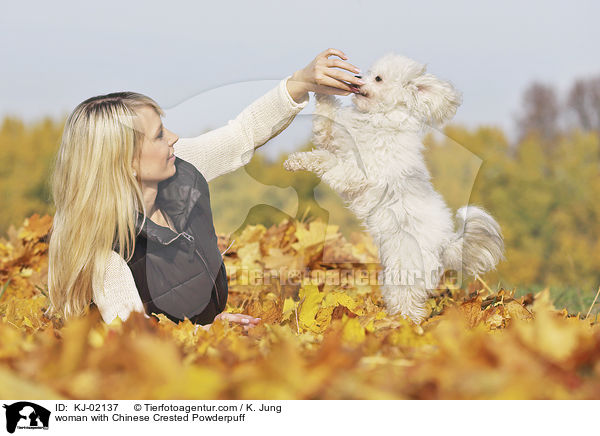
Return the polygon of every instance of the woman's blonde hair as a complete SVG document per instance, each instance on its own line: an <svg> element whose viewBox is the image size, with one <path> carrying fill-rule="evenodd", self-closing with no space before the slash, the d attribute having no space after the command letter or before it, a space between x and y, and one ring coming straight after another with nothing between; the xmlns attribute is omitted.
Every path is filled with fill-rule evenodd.
<svg viewBox="0 0 600 436"><path fill-rule="evenodd" d="M146 213L141 189L140 170L135 177L132 166L134 156L139 159L144 133L134 122L137 108L150 105L161 117L165 114L155 101L148 97L134 92L119 92L90 98L79 104L67 118L60 146L54 161L52 173L50 177L51 189L56 209L50 234L49 253L48 287L50 302L46 315L60 314L64 319L81 316L87 313L95 289L102 292L105 269L110 255L117 242L119 255L129 262L135 248L137 214L142 210L145 223Z"/></svg>

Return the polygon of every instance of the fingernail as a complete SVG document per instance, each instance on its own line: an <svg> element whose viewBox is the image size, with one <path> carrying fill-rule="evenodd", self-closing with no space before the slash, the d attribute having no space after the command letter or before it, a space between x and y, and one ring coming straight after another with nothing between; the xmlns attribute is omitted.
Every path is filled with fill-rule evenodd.
<svg viewBox="0 0 600 436"><path fill-rule="evenodd" d="M362 81L364 80L359 79L358 82L359 84L363 85L367 82Z"/></svg>
<svg viewBox="0 0 600 436"><path fill-rule="evenodd" d="M242 323L246 323L245 324L249 323L249 320L245 318L243 320L242 318Z"/></svg>
<svg viewBox="0 0 600 436"><path fill-rule="evenodd" d="M355 70L356 73L361 73L361 70L357 68Z"/></svg>

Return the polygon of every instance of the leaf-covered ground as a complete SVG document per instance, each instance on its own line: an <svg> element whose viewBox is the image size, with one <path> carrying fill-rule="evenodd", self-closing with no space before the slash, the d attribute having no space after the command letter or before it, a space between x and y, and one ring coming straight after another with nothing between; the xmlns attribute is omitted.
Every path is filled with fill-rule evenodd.
<svg viewBox="0 0 600 436"><path fill-rule="evenodd" d="M347 242L333 225L328 227L318 221L307 223L285 221L268 229L261 226L249 226L224 255L231 285L227 311L247 313L262 318L261 324L245 333L240 325L217 320L207 332L187 321L176 325L161 315L158 322L135 312L124 322L103 323L95 307L86 316L66 323L59 318L47 319L43 313L48 304L46 280L47 270L47 236L52 217L32 215L19 230L10 228L7 239L0 239L0 397L36 399L512 399L600 399L600 332L597 316L569 315L566 310L554 309L547 290L515 299L510 291L479 290L473 283L467 290L444 286L427 302L432 315L419 327L398 315L387 315L377 285L354 281L339 272L357 270L378 271L376 250L366 235L356 234ZM288 271L311 271L304 283L289 277L288 284L277 278L257 275L255 271ZM221 237L218 244L225 250L231 242Z"/></svg>

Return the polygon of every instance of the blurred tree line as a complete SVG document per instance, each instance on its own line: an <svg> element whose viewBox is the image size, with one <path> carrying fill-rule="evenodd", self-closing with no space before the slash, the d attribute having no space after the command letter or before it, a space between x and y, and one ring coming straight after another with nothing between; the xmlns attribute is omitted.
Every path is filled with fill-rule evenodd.
<svg viewBox="0 0 600 436"><path fill-rule="evenodd" d="M600 77L577 79L563 98L549 84L533 83L524 91L519 112L515 119L519 137L511 144L502 129L486 125L472 130L452 123L443 130L443 135L428 135L425 142L427 157L435 185L453 210L467 203L483 206L499 221L505 237L507 260L485 278L495 285L497 280L504 287L525 287L542 285L596 289L600 283ZM245 225L260 223L269 226L289 217L306 220L318 218L335 225L347 236L354 231L362 231L362 226L344 207L340 198L315 176L307 172L290 173L283 169L284 154L275 162L268 162L259 149L246 167L215 179L210 186L216 232L237 235ZM33 212L54 214L48 183L50 166L60 142L64 121L55 122L48 118L27 126L15 117L5 117L0 128L0 194L3 206L0 210L0 232L4 234L10 224L18 224ZM307 143L300 149L309 151L313 144Z"/></svg>
<svg viewBox="0 0 600 436"><path fill-rule="evenodd" d="M59 146L65 120L57 122L48 117L28 125L16 117L8 116L3 119L0 129L0 196L2 207L0 207L0 234L5 234L11 224L19 227L24 218L36 213L45 214L54 214L54 209L51 203L51 196L48 183L51 162L54 158Z"/></svg>

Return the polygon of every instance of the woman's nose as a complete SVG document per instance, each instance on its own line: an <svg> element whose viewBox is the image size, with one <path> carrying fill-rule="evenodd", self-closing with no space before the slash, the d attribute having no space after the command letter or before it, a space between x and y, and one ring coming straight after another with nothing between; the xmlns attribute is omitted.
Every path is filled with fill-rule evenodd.
<svg viewBox="0 0 600 436"><path fill-rule="evenodd" d="M171 143L173 144L177 142L179 138L176 134L170 131L172 137L171 139Z"/></svg>

